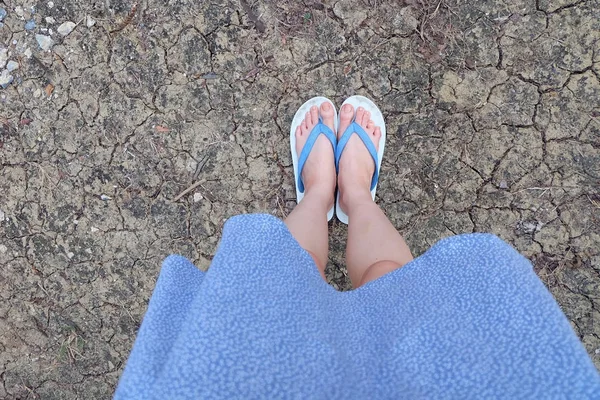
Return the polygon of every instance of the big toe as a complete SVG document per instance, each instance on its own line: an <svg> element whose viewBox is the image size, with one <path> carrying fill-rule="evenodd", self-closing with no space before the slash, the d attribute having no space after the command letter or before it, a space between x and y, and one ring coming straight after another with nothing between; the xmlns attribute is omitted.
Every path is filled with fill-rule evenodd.
<svg viewBox="0 0 600 400"><path fill-rule="evenodd" d="M329 102L325 102L321 104L320 109L320 113L324 124L333 130L334 128L334 110L332 106Z"/></svg>
<svg viewBox="0 0 600 400"><path fill-rule="evenodd" d="M344 133L346 129L351 123L354 117L354 110L353 106L349 104L345 104L340 111L340 122L338 132L338 138Z"/></svg>

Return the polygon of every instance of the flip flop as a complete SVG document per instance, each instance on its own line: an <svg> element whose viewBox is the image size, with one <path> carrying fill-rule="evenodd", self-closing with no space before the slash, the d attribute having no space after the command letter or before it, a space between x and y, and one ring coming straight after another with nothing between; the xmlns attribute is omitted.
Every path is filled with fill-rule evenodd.
<svg viewBox="0 0 600 400"><path fill-rule="evenodd" d="M336 109L333 103L328 98L320 97L314 97L305 102L296 112L292 121L290 131L290 143L294 172L297 200L299 204L304 196L304 186L301 174L307 159L319 135L324 134L332 144L334 153L337 145L337 139L336 135L338 120ZM301 123L305 117L305 115L313 105L319 107L323 102L327 102L332 106L334 113L334 129L333 131L324 124L319 115L319 122L312 130L299 156L296 150L296 138L295 133L297 128ZM333 218L334 210L333 205L327 214L328 222Z"/></svg>
<svg viewBox="0 0 600 400"><path fill-rule="evenodd" d="M339 172L339 162L344 149L350 138L353 134L357 134L363 142L368 150L376 166L372 179L370 191L374 201L375 197L384 150L386 137L386 132L384 118L379 108L369 99L363 96L356 95L346 99L342 105L342 107L346 104L351 104L354 108L355 114L358 107L362 107L371 114L371 120L381 129L381 137L379 141L379 147L377 152L371 139L361 126L354 122L355 116L351 123L338 141L335 154L336 171ZM339 204L339 193L338 191L336 202L336 216L343 224L348 224L348 216L341 208Z"/></svg>

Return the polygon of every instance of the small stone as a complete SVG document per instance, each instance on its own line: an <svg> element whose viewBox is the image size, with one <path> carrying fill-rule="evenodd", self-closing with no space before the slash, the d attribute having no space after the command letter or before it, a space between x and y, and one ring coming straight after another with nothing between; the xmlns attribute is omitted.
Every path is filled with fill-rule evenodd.
<svg viewBox="0 0 600 400"><path fill-rule="evenodd" d="M104 194L103 193L100 197L100 199L104 201L111 200L112 198Z"/></svg>
<svg viewBox="0 0 600 400"><path fill-rule="evenodd" d="M13 76L9 74L9 70L4 69L0 75L0 86L4 89L6 89L11 82L12 84L13 78L14 80Z"/></svg>
<svg viewBox="0 0 600 400"><path fill-rule="evenodd" d="M199 193L196 192L195 194L194 192L193 201L196 203L202 200L203 198L203 196Z"/></svg>
<svg viewBox="0 0 600 400"><path fill-rule="evenodd" d="M0 21L3 21L7 14L6 10L4 8L0 8Z"/></svg>
<svg viewBox="0 0 600 400"><path fill-rule="evenodd" d="M68 258L71 259L74 257L74 253L72 252L68 252L67 255Z"/></svg>
<svg viewBox="0 0 600 400"><path fill-rule="evenodd" d="M62 35L62 36L66 36L72 32L76 25L74 22L68 21L63 23L57 28L58 33Z"/></svg>
<svg viewBox="0 0 600 400"><path fill-rule="evenodd" d="M36 34L35 38L39 46L42 50L47 51L51 49L54 44L54 40L49 36L44 35Z"/></svg>
<svg viewBox="0 0 600 400"><path fill-rule="evenodd" d="M17 16L21 18L23 18L24 13L24 9L20 6L16 6L14 10Z"/></svg>
<svg viewBox="0 0 600 400"><path fill-rule="evenodd" d="M500 180L499 187L501 189L507 189L508 187L507 181L506 180L502 180L501 182Z"/></svg>
<svg viewBox="0 0 600 400"><path fill-rule="evenodd" d="M25 29L29 31L35 29L36 25L35 21L33 19L28 21L27 22L25 25Z"/></svg>
<svg viewBox="0 0 600 400"><path fill-rule="evenodd" d="M41 88L40 90L39 88L35 90L33 94L34 98L38 98L41 97L42 93Z"/></svg>
<svg viewBox="0 0 600 400"><path fill-rule="evenodd" d="M56 22L54 18L50 16L48 17L46 17L45 20L47 24L54 24Z"/></svg>
<svg viewBox="0 0 600 400"><path fill-rule="evenodd" d="M47 4L48 8L52 8L54 7L54 3L53 1L49 1Z"/></svg>
<svg viewBox="0 0 600 400"><path fill-rule="evenodd" d="M100 228L97 228L93 226L90 228L90 229L92 233L94 233L100 230L98 229Z"/></svg>
<svg viewBox="0 0 600 400"><path fill-rule="evenodd" d="M5 217L5 213L1 210L0 211L0 221L4 221Z"/></svg>
<svg viewBox="0 0 600 400"><path fill-rule="evenodd" d="M9 72L11 72L19 68L19 64L16 62L12 60L8 61L6 68Z"/></svg>
<svg viewBox="0 0 600 400"><path fill-rule="evenodd" d="M6 246L4 245L0 245L0 253L6 253L7 249L8 250Z"/></svg>
<svg viewBox="0 0 600 400"><path fill-rule="evenodd" d="M96 22L90 15L86 16L86 26L89 28L93 27L96 23Z"/></svg>
<svg viewBox="0 0 600 400"><path fill-rule="evenodd" d="M6 65L8 58L8 49L4 48L0 48L0 68L4 68L5 64Z"/></svg>
<svg viewBox="0 0 600 400"><path fill-rule="evenodd" d="M32 50L28 47L23 53L27 58L31 58L32 56Z"/></svg>

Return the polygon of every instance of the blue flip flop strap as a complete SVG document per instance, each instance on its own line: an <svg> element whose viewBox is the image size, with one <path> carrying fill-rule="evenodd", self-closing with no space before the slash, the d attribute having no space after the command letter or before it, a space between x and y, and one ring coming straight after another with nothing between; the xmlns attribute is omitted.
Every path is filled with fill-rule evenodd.
<svg viewBox="0 0 600 400"><path fill-rule="evenodd" d="M318 138L321 134L325 135L332 145L334 152L336 148L336 144L337 140L335 135L331 129L321 122L323 121L319 117L319 123L312 129L299 157L298 166L298 180L297 184L300 192L304 193L304 185L302 179L302 172L305 164L309 156L312 149Z"/></svg>
<svg viewBox="0 0 600 400"><path fill-rule="evenodd" d="M340 159L345 147L353 134L357 134L364 144L369 152L375 164L375 171L373 175L370 190L373 190L377 183L379 174L378 163L378 154L370 136L366 133L362 127L355 122L352 122L345 131L339 140L336 147L335 156L336 171L339 172L339 165Z"/></svg>

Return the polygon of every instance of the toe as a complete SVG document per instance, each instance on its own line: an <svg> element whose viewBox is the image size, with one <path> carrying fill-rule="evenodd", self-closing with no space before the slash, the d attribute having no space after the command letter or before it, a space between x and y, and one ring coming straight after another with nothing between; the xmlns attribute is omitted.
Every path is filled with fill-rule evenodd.
<svg viewBox="0 0 600 400"><path fill-rule="evenodd" d="M324 124L333 130L334 128L334 112L333 108L330 103L326 102L322 103L324 104L321 104L320 110L323 121Z"/></svg>
<svg viewBox="0 0 600 400"><path fill-rule="evenodd" d="M360 124L366 127L369 121L370 121L371 113L367 111L365 111L364 115L363 113L363 118Z"/></svg>
<svg viewBox="0 0 600 400"><path fill-rule="evenodd" d="M317 124L319 115L318 114L318 107L316 106L312 106L309 113L310 113L310 118L311 126L313 126Z"/></svg>
<svg viewBox="0 0 600 400"><path fill-rule="evenodd" d="M296 129L295 134L297 138L302 135L302 131L301 126L300 124Z"/></svg>
<svg viewBox="0 0 600 400"><path fill-rule="evenodd" d="M376 139L377 139L377 143L375 144L378 144L378 141L382 135L381 131L379 127L376 127L374 130L373 134Z"/></svg>
<svg viewBox="0 0 600 400"><path fill-rule="evenodd" d="M356 113L356 119L355 119L358 124L364 127L363 121L365 113L365 109L362 107L358 107Z"/></svg>
<svg viewBox="0 0 600 400"><path fill-rule="evenodd" d="M299 126L301 130L301 134L303 135L307 133L308 132L308 128L307 124L306 117L305 118L301 123L300 126Z"/></svg>
<svg viewBox="0 0 600 400"><path fill-rule="evenodd" d="M340 113L340 123L338 129L338 137L341 137L346 129L351 123L354 116L354 109L352 105L346 104L341 108Z"/></svg>
<svg viewBox="0 0 600 400"><path fill-rule="evenodd" d="M375 129L375 126L373 121L371 120L369 120L366 125L366 132L369 134L373 134Z"/></svg>

